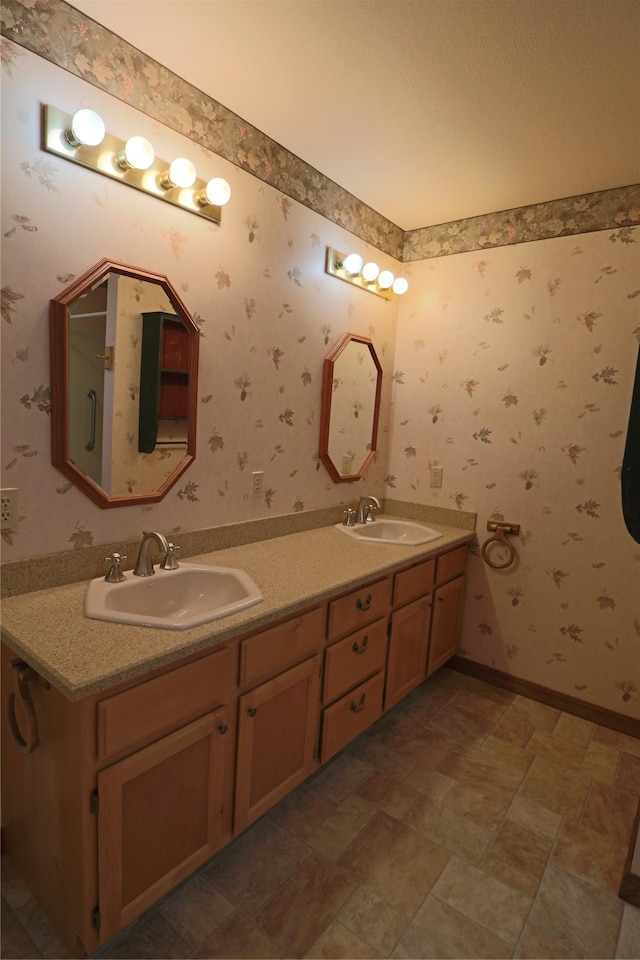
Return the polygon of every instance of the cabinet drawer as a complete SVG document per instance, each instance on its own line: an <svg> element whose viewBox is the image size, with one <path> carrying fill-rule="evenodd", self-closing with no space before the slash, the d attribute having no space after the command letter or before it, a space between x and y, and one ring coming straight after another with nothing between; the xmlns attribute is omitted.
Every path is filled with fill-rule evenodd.
<svg viewBox="0 0 640 960"><path fill-rule="evenodd" d="M324 608L320 607L315 609L260 633L241 642L240 653L239 683L243 686L262 680L294 664L305 657L319 650L324 641Z"/></svg>
<svg viewBox="0 0 640 960"><path fill-rule="evenodd" d="M367 677L383 669L386 661L387 639L387 619L383 618L327 648L325 652L325 666L323 688L323 702L328 703L359 683Z"/></svg>
<svg viewBox="0 0 640 960"><path fill-rule="evenodd" d="M393 606L399 606L409 602L427 593L431 592L435 579L436 559L430 559L394 575Z"/></svg>
<svg viewBox="0 0 640 960"><path fill-rule="evenodd" d="M465 572L467 564L468 549L466 544L437 558L437 583L444 583Z"/></svg>
<svg viewBox="0 0 640 960"><path fill-rule="evenodd" d="M390 577L365 586L339 599L333 601L329 604L328 635L329 640L337 639L347 634L355 631L386 614L390 605L392 581Z"/></svg>
<svg viewBox="0 0 640 960"><path fill-rule="evenodd" d="M187 719L216 707L235 686L235 657L233 648L225 648L147 682L97 703L98 760L103 760L165 731Z"/></svg>
<svg viewBox="0 0 640 960"><path fill-rule="evenodd" d="M323 763L331 757L362 732L381 716L384 679L383 673L379 673L324 710L322 716L322 731L321 762Z"/></svg>

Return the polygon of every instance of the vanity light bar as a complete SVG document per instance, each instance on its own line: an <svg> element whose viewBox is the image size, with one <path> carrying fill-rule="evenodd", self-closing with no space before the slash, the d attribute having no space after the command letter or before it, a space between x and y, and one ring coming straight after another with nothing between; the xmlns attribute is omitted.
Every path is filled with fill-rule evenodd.
<svg viewBox="0 0 640 960"><path fill-rule="evenodd" d="M148 167L142 170L126 161L128 141L121 140L106 132L98 144L80 141L74 122L78 114L70 115L50 105L43 105L43 149L58 156L76 163L170 203L182 209L217 223L221 223L221 205L209 202L211 189L207 190L212 181L206 181L196 178L187 186L176 186L169 172L177 162L170 163L155 156L151 146L146 140ZM230 192L225 180L226 190L218 194L228 199ZM93 111L78 111L89 115ZM94 118L100 119L97 114L92 114Z"/></svg>
<svg viewBox="0 0 640 960"><path fill-rule="evenodd" d="M380 271L377 265L372 262L363 264L362 258L355 254L348 255L327 246L325 272L342 280L374 294L388 300L393 299L393 294L400 295L406 291L408 284L404 278L395 278L391 272L387 270Z"/></svg>

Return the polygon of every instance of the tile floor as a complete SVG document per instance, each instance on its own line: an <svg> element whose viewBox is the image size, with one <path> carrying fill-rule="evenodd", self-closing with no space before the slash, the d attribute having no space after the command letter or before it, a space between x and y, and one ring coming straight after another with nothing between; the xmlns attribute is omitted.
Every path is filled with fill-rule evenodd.
<svg viewBox="0 0 640 960"><path fill-rule="evenodd" d="M640 741L443 668L346 750L205 865L201 870L95 955L102 958L577 958L640 958L640 910L618 899L617 893L640 791ZM69 956L5 855L3 859L2 952L3 958L61 958Z"/></svg>

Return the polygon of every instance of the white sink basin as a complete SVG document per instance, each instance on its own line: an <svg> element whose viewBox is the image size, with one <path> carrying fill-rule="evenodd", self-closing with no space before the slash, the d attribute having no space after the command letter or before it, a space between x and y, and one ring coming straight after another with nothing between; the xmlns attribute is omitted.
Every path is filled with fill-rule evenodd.
<svg viewBox="0 0 640 960"><path fill-rule="evenodd" d="M419 523L398 519L382 518L369 523L349 527L337 523L336 528L348 536L363 542L408 545L413 546L439 539L442 534Z"/></svg>
<svg viewBox="0 0 640 960"><path fill-rule="evenodd" d="M253 580L243 571L239 569L182 563L177 570L166 571L157 566L154 576L138 577L129 571L124 582L108 583L102 578L91 580L85 598L85 615L90 618L112 621L120 623L176 630L183 630L236 613L262 601L263 597Z"/></svg>

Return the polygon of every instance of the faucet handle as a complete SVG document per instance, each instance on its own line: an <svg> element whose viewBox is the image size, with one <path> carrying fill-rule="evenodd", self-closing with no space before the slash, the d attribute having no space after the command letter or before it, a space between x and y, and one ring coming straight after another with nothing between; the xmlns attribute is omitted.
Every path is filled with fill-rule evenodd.
<svg viewBox="0 0 640 960"><path fill-rule="evenodd" d="M117 552L115 552L110 556L105 558L106 562L110 563L110 567L104 579L106 582L113 583L123 582L126 578L122 572L120 566L122 562L127 559L126 555L121 555Z"/></svg>
<svg viewBox="0 0 640 960"><path fill-rule="evenodd" d="M356 512L354 508L349 507L344 510L344 518L343 525L348 527L355 525L355 514Z"/></svg>
<svg viewBox="0 0 640 960"><path fill-rule="evenodd" d="M365 509L365 514L364 523L371 523L375 521L374 512L380 508L375 504L368 504Z"/></svg>
<svg viewBox="0 0 640 960"><path fill-rule="evenodd" d="M168 542L168 549L166 554L160 565L161 569L168 570L174 570L178 569L179 565L175 557L175 551L179 550L181 546Z"/></svg>

